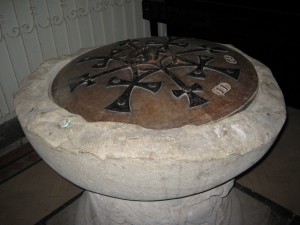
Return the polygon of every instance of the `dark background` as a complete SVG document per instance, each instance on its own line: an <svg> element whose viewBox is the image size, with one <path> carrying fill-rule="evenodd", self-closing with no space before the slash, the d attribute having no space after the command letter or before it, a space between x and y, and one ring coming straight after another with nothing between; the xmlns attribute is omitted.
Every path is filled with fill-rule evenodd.
<svg viewBox="0 0 300 225"><path fill-rule="evenodd" d="M193 37L226 44L231 44L238 48L250 56L260 61L269 67L283 92L286 104L293 107L300 109L300 82L297 81L300 74L300 59L299 55L300 46L299 42L300 38L300 11L295 2L285 1L269 4L259 1L243 1L227 0L221 1L185 0L180 1L164 0L143 0L143 18L149 20L151 25L151 35L157 36L157 22L167 23L167 35L172 36Z"/></svg>

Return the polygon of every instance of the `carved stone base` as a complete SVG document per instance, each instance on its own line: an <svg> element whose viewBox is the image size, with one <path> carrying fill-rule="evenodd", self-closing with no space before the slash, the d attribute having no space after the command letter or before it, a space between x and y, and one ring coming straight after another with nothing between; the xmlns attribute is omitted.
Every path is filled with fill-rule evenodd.
<svg viewBox="0 0 300 225"><path fill-rule="evenodd" d="M130 225L176 225L181 225L185 224L190 225L209 225L213 224L224 225L240 225L241 223L240 210L238 198L233 195L227 196L233 185L233 180L203 193L187 197L169 200L159 201L131 201L114 198L86 191L81 197L78 208L76 221L76 225L91 224L89 225L107 224L111 225L115 224Z"/></svg>

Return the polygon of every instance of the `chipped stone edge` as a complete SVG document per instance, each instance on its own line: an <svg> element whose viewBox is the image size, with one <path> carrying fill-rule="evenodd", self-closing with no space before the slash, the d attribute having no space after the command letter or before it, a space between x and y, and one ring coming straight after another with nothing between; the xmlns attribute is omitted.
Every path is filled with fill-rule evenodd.
<svg viewBox="0 0 300 225"><path fill-rule="evenodd" d="M259 88L255 99L246 109L231 116L211 123L197 126L189 124L179 128L160 130L147 129L137 125L114 122L87 122L81 116L71 113L55 104L49 92L52 82L59 70L76 57L93 49L84 49L75 54L46 61L26 79L22 83L19 91L15 97L16 113L24 130L37 136L58 151L63 151L92 154L100 159L113 158L126 158L149 159L149 155L155 160L172 159L179 159L185 161L206 161L225 158L231 155L244 155L255 149L259 149L265 145L269 146L274 142L284 123L286 116L284 98L280 89L269 68L231 45L225 45L245 56L253 65L258 73L259 81ZM72 125L66 129L59 126L59 121L67 118L72 121Z"/></svg>

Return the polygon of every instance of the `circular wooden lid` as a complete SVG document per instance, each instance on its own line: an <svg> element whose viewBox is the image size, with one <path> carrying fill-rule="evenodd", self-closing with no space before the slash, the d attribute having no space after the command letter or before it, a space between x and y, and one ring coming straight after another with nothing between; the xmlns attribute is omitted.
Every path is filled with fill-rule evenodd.
<svg viewBox="0 0 300 225"><path fill-rule="evenodd" d="M188 124L199 125L215 121L233 114L243 108L254 98L258 84L257 74L252 64L241 54L229 48L219 44L198 39L165 37L151 37L139 39L126 40L92 50L74 59L58 73L52 84L51 93L56 104L72 113L80 115L88 121L92 122L101 121L112 121L139 125L146 128L157 129L164 129L180 127Z"/></svg>

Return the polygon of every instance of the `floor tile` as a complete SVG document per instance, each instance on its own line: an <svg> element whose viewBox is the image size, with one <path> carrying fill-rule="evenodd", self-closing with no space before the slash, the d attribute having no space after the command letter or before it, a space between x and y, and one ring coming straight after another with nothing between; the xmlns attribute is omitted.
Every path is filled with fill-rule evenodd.
<svg viewBox="0 0 300 225"><path fill-rule="evenodd" d="M25 135L17 118L17 117L14 118L0 125L0 150L12 143L25 136Z"/></svg>
<svg viewBox="0 0 300 225"><path fill-rule="evenodd" d="M49 167L45 162L41 161L34 166L28 169L19 175L10 180L0 185L0 221L7 225L32 225L39 221L57 208L82 191L82 189L74 185L62 177Z"/></svg>

